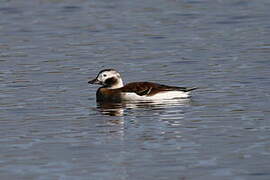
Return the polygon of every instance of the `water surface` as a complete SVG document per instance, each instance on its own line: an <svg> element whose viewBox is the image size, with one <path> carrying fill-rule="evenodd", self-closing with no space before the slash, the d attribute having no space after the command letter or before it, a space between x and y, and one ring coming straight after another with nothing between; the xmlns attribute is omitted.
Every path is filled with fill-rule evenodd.
<svg viewBox="0 0 270 180"><path fill-rule="evenodd" d="M270 120L270 79L269 62L270 38L269 29L270 3L266 0L257 1L229 0L194 0L190 1L154 0L117 1L99 0L88 1L54 0L21 1L15 0L0 1L0 157L0 171L1 179L65 179L126 180L149 179L168 180L201 179L266 180L270 179L269 167L270 153ZM193 92L191 99L161 102L110 104L96 104L95 97L96 86L89 86L86 82L104 68L114 68L120 71L125 82L140 81L151 81L172 85L200 87Z"/></svg>

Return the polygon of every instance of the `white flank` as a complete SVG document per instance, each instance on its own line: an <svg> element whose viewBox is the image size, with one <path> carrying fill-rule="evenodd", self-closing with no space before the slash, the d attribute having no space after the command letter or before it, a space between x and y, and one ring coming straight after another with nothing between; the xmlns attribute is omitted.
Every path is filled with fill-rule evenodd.
<svg viewBox="0 0 270 180"><path fill-rule="evenodd" d="M175 91L168 91L164 92L161 92L156 94L152 96L140 96L135 93L122 93L122 99L125 100L129 101L130 100L163 100L170 99L181 98L185 98L189 97L189 92Z"/></svg>

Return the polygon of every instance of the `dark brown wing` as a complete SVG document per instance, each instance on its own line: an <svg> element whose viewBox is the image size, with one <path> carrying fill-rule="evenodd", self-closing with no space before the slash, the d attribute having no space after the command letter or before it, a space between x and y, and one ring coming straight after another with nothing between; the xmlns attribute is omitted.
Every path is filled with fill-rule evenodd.
<svg viewBox="0 0 270 180"><path fill-rule="evenodd" d="M148 96L152 96L160 92L169 91L174 90L187 92L196 89L194 88L177 87L171 86L163 85L155 83L147 82L136 82L132 83L129 83L124 86L125 87L120 88L121 92L131 92L136 93L136 94L141 96L145 95Z"/></svg>

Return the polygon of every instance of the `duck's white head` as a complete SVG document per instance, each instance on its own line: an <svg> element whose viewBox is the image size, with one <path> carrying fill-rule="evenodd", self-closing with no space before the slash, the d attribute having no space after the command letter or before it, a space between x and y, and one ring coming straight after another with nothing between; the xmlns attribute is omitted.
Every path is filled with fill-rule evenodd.
<svg viewBox="0 0 270 180"><path fill-rule="evenodd" d="M120 75L116 70L112 69L105 69L100 71L95 79L89 81L88 83L93 84L98 84L102 85L107 88L112 89L120 88L123 87L123 82Z"/></svg>

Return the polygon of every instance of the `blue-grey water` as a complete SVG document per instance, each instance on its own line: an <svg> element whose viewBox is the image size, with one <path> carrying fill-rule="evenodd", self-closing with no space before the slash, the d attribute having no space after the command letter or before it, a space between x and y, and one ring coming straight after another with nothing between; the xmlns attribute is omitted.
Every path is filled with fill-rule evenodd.
<svg viewBox="0 0 270 180"><path fill-rule="evenodd" d="M78 0L0 0L0 179L81 180L201 180L270 180L270 10L270 1L223 0ZM140 81L151 81L171 85L200 87L188 99L147 103L95 104L95 92L98 87L88 85L87 81L104 68L114 68L120 71L125 82Z"/></svg>

